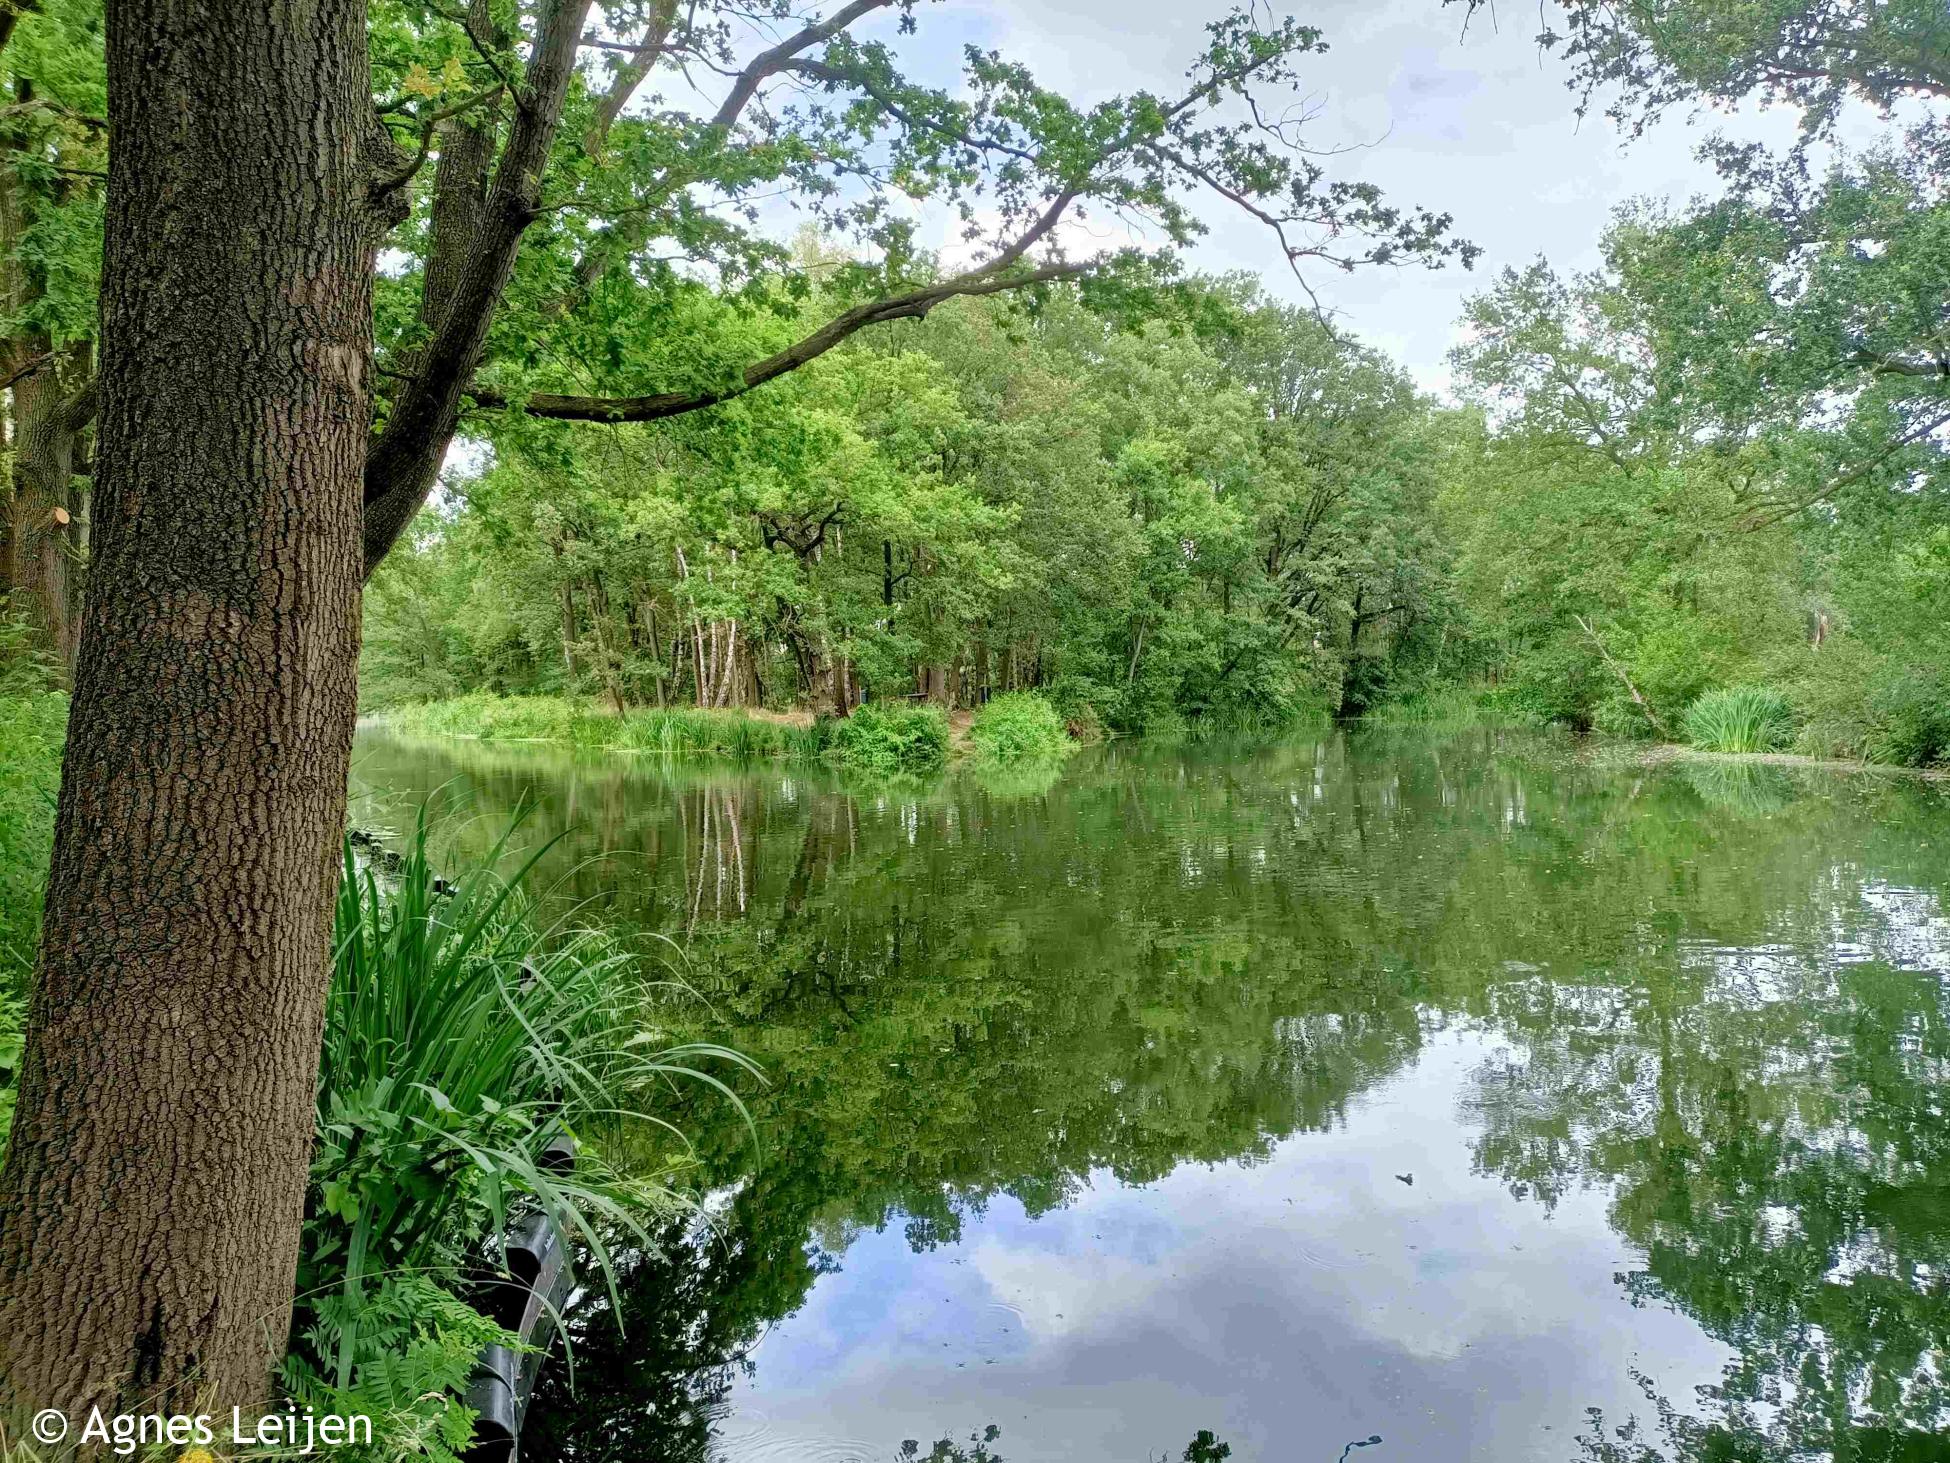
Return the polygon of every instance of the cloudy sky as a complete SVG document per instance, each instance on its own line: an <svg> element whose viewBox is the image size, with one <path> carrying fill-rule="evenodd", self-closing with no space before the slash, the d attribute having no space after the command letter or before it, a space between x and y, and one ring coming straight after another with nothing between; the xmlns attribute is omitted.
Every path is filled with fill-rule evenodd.
<svg viewBox="0 0 1950 1463"><path fill-rule="evenodd" d="M1792 114L1749 112L1694 121L1678 115L1630 145L1601 115L1578 121L1562 62L1538 52L1536 0L1502 0L1498 26L1481 13L1464 34L1461 11L1434 0L1317 0L1291 10L1323 31L1332 50L1308 63L1309 99L1322 107L1312 145L1374 144L1335 164L1344 174L1376 180L1397 200L1455 214L1457 231L1486 250L1475 272L1383 269L1350 276L1328 268L1311 277L1347 327L1393 354L1429 389L1441 389L1462 298L1497 270L1544 255L1562 267L1595 265L1596 243L1614 207L1637 195L1686 197L1712 188L1712 176L1692 155L1700 139L1715 128L1780 143L1793 136ZM1229 8L1227 0L942 0L917 7L918 35L895 39L891 23L879 27L917 74L945 80L967 42L992 47L1029 64L1042 82L1084 102L1139 88L1174 92L1203 39L1203 25ZM1202 268L1250 268L1283 295L1301 296L1265 230L1215 198L1204 209L1213 231L1195 255Z"/></svg>

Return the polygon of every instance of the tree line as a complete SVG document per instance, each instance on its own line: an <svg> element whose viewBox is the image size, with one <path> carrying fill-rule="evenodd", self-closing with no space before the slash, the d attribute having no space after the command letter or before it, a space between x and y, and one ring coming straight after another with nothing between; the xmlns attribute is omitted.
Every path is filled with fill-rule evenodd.
<svg viewBox="0 0 1950 1463"><path fill-rule="evenodd" d="M464 478L374 581L369 601L363 692L372 705L479 689L601 697L613 705L804 706L842 716L863 697L909 697L973 707L992 693L1039 688L1070 715L1128 731L1208 719L1281 723L1319 707L1354 708L1375 676L1365 667L1436 656L1452 613L1431 511L1455 429L1394 365L1242 279L1192 281L1182 309L1130 329L1105 320L1064 289L1029 310L994 300L956 302L910 330L857 342L770 389L708 415L649 429L528 424L495 440L491 467Z"/></svg>

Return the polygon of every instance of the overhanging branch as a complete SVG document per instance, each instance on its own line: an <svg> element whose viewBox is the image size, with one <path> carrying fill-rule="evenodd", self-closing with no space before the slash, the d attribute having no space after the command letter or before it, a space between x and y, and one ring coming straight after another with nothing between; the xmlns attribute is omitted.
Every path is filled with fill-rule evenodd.
<svg viewBox="0 0 1950 1463"><path fill-rule="evenodd" d="M554 420L620 423L662 420L721 404L802 367L867 327L892 320L923 318L937 305L950 298L989 295L1079 276L1092 267L1089 263L1051 264L1025 273L1000 275L977 270L933 285L855 306L785 349L747 366L739 377L723 387L626 397L578 396L538 393L518 402L479 384L468 391L477 406L494 409L518 409L531 416Z"/></svg>

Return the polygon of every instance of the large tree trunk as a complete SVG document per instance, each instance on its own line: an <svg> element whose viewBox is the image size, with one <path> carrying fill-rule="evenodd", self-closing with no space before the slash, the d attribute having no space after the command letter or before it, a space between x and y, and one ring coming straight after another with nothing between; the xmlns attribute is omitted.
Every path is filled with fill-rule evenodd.
<svg viewBox="0 0 1950 1463"><path fill-rule="evenodd" d="M361 478L369 419L370 315L382 167L399 168L369 104L364 0L148 0L109 6L107 38L113 150L106 224L94 551L19 1105L0 1188L0 1407L119 1405L156 1413L259 1401L285 1344L307 1166L327 967L329 905L353 731L361 553Z"/></svg>

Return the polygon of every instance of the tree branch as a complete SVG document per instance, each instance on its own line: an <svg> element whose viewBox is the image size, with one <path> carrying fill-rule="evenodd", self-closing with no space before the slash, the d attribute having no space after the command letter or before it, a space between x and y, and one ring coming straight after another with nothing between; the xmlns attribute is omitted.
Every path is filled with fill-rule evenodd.
<svg viewBox="0 0 1950 1463"><path fill-rule="evenodd" d="M1923 421L1896 438L1856 466L1828 480L1814 493L1768 512L1755 511L1735 526L1741 531L1756 531L1775 526L1831 498L1834 494L1864 478L1904 448L1924 439L1950 424L1950 412Z"/></svg>
<svg viewBox="0 0 1950 1463"><path fill-rule="evenodd" d="M470 251L413 376L393 404L385 426L369 449L365 474L365 568L370 575L426 499L457 424L463 395L480 359L497 305L512 273L523 233L536 215L543 174L575 66L578 43L591 0L552 0L540 18L515 118Z"/></svg>
<svg viewBox="0 0 1950 1463"><path fill-rule="evenodd" d="M1873 374L1950 381L1950 358L1940 358L1928 361L1915 361L1893 356L1887 356L1864 350L1857 350L1850 355L1849 363L1867 368Z"/></svg>
<svg viewBox="0 0 1950 1463"><path fill-rule="evenodd" d="M597 104L595 120L586 138L585 149L592 154L601 150L615 121L638 87L654 67L662 53L675 20L678 0L657 0L645 37L631 53L628 60L619 65L610 87Z"/></svg>
<svg viewBox="0 0 1950 1463"><path fill-rule="evenodd" d="M733 87L713 118L712 126L728 130L768 78L792 68L796 55L809 47L834 38L862 16L892 4L895 0L854 0L826 21L810 23L792 36L754 57L735 77ZM668 41L668 29L660 12L641 46L619 74L609 93L598 107L598 124L592 130L588 151L595 152L605 140L623 106ZM570 284L540 309L544 318L554 318L570 310L594 288L617 250L614 231L599 235L576 263ZM678 182L666 175L662 195L668 197L677 190ZM636 240L632 235L621 246L627 251ZM674 16L675 0L668 0L668 8Z"/></svg>
<svg viewBox="0 0 1950 1463"><path fill-rule="evenodd" d="M737 379L721 388L668 392L632 397L593 397L537 393L518 404L490 388L475 386L469 392L478 406L496 409L516 408L531 416L556 420L620 423L662 420L724 403L803 366L869 326L897 319L921 319L939 303L954 297L990 295L1081 275L1093 266L1087 263L1048 265L1023 274L1000 276L977 270L933 285L856 306L783 350L747 366Z"/></svg>
<svg viewBox="0 0 1950 1463"><path fill-rule="evenodd" d="M851 87L871 99L887 114L913 132L927 131L946 138L971 150L996 153L1033 164L1039 160L1035 152L995 139L984 139L934 119L918 115L892 98L884 88L878 88L866 78L820 61L798 59L788 63L780 70L807 77L835 90Z"/></svg>
<svg viewBox="0 0 1950 1463"><path fill-rule="evenodd" d="M402 186L413 178L424 165L430 153L436 130L440 123L460 116L475 107L493 102L503 95L507 88L498 84L487 91L475 94L459 102L430 114L409 119L420 124L421 136L416 154L397 172L381 180L375 186L375 192L385 192Z"/></svg>
<svg viewBox="0 0 1950 1463"><path fill-rule="evenodd" d="M759 54L743 69L712 120L715 127L727 128L734 124L766 79L782 71L792 59L807 49L837 36L863 16L892 4L895 0L852 0L827 20L813 22L775 46Z"/></svg>

